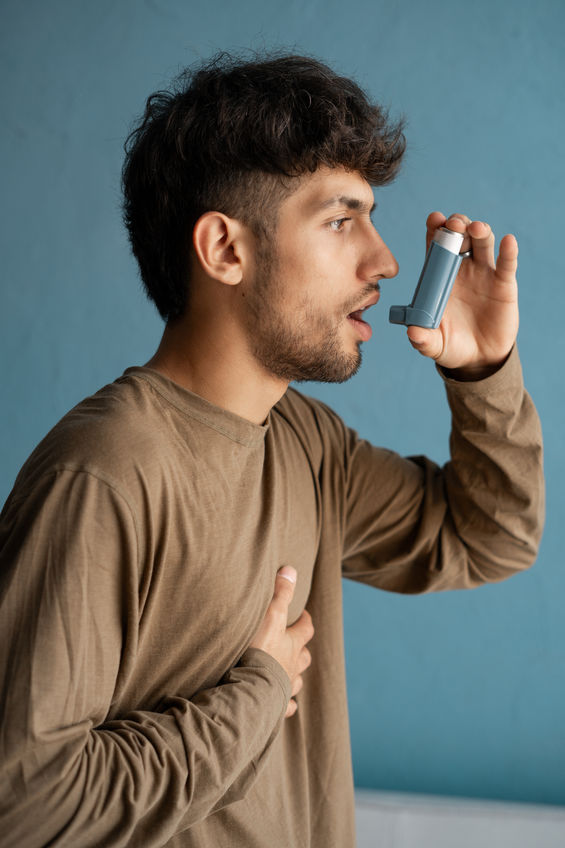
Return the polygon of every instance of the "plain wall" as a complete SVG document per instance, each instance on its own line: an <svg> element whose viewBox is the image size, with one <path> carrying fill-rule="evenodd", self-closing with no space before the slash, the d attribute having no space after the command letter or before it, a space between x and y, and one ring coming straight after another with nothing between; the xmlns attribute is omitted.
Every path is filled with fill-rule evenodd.
<svg viewBox="0 0 565 848"><path fill-rule="evenodd" d="M470 591L411 598L382 593L345 582L347 664L355 778L358 787L558 804L565 804L565 580L563 563L564 387L563 189L564 183L565 2L478 0L471 3L338 0L209 2L109 0L4 0L0 4L0 83L2 90L1 292L0 337L2 415L0 419L0 503L7 497L19 467L42 436L68 408L131 365L146 362L158 344L162 323L143 295L121 223L119 185L123 141L147 94L165 85L182 67L221 49L287 47L314 55L355 79L376 98L407 117L408 152L401 175L393 186L377 191L376 226L401 263L398 277L384 285L381 303L372 313L373 340L365 346L363 370L345 386L310 385L303 388L331 404L349 424L371 440L406 454L426 453L440 463L448 457L449 418L443 388L432 364L411 350L403 329L387 324L388 306L409 301L423 259L425 219L430 210L462 211L491 223L498 237L513 231L520 245L520 348L527 385L538 406L545 432L548 503L547 527L537 565L507 582Z"/></svg>

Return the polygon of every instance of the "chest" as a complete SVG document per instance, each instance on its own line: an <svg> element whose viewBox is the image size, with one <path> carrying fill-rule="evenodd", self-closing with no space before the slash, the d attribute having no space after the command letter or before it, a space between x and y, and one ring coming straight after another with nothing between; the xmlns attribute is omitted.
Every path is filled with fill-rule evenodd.
<svg viewBox="0 0 565 848"><path fill-rule="evenodd" d="M140 590L139 655L136 670L140 681L151 680L151 691L143 696L150 701L158 700L158 693L184 690L186 696L216 683L226 670L233 666L247 647L262 620L272 596L276 571L285 564L292 565L298 572L295 594L289 610L288 623L293 623L307 605L319 543L321 520L318 481L301 446L291 442L274 451L266 444L261 451L226 450L221 454L202 456L183 467L181 462L153 508L143 583Z"/></svg>

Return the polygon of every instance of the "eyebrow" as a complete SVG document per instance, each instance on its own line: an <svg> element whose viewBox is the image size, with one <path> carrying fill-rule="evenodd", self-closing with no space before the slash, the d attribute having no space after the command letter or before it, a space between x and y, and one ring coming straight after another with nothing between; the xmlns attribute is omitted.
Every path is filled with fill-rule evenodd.
<svg viewBox="0 0 565 848"><path fill-rule="evenodd" d="M373 200L372 206L356 197L340 195L329 198L318 205L320 209L325 209L334 206L344 206L351 210L362 212L368 212L370 215L375 209L377 205Z"/></svg>

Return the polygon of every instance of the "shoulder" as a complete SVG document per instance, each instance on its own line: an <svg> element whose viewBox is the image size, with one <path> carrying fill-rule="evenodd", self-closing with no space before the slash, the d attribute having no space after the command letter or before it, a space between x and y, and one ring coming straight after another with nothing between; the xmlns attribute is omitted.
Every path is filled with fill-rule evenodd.
<svg viewBox="0 0 565 848"><path fill-rule="evenodd" d="M147 459L154 455L160 440L160 431L165 425L165 417L159 397L146 382L124 375L77 404L58 422L36 447L22 468L16 480L14 493L22 494L34 487L41 478L63 471L84 472L105 482L119 490L122 485L127 485L128 479L135 472L134 465L140 457Z"/></svg>

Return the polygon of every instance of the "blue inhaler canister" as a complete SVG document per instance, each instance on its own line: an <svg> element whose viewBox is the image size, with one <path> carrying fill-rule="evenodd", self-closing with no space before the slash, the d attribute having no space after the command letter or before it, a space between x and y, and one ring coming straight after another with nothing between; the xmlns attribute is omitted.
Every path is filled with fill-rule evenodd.
<svg viewBox="0 0 565 848"><path fill-rule="evenodd" d="M435 329L439 326L445 307L463 257L460 251L464 235L441 226L436 232L428 250L412 302L409 306L391 306L389 316L389 322L395 324L412 325Z"/></svg>

